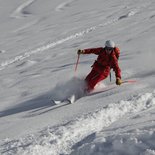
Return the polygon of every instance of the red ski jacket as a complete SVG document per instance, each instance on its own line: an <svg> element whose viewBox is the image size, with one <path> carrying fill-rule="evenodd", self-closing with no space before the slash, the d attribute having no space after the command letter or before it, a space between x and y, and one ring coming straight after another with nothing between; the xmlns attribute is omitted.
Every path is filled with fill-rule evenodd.
<svg viewBox="0 0 155 155"><path fill-rule="evenodd" d="M98 71L96 72L103 74L101 73L109 74L111 67L114 70L115 74L115 76L121 78L121 72L120 68L118 64L118 59L120 52L119 48L117 47L115 47L113 51L109 54L106 52L105 48L101 47L97 48L87 49L84 49L83 54L94 54L98 55L97 59L92 66L94 70Z"/></svg>

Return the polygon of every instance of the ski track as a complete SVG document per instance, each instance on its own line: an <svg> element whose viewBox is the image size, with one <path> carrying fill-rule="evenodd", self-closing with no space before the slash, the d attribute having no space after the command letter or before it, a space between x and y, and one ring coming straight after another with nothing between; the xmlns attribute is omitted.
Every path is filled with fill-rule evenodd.
<svg viewBox="0 0 155 155"><path fill-rule="evenodd" d="M28 23L21 27L16 29L16 30L13 31L13 33L18 33L18 32L28 28L34 25L39 21L37 19L33 21Z"/></svg>
<svg viewBox="0 0 155 155"><path fill-rule="evenodd" d="M37 0L27 0L26 2L22 4L12 13L11 17L14 18L18 18L16 19L21 18L22 18L26 16L28 14L26 13L25 13L24 9L36 1Z"/></svg>
<svg viewBox="0 0 155 155"><path fill-rule="evenodd" d="M78 149L78 144L87 137L92 135L93 133L97 133L102 131L104 135L104 129L120 119L126 115L132 115L136 113L142 112L149 109L155 108L155 91L151 93L140 94L131 98L130 100L124 101L123 100L117 103L112 103L101 109L96 111L93 113L89 113L75 119L65 124L54 127L49 127L35 134L30 135L23 138L18 139L14 140L6 139L0 142L1 147L0 148L1 153L5 155L11 154L21 155L21 154L25 155L29 155L33 154L42 155L42 154L49 155L69 154L72 153L72 149ZM89 149L89 154L94 154L90 151L94 151L95 147L88 143L83 149L79 154L84 155ZM118 140L119 142L118 148L122 145L126 145L129 147L128 143L133 141L130 138L128 141L120 142L120 138L110 138L111 143ZM103 146L100 150L102 155L105 149L106 150ZM146 146L144 150L149 151ZM139 148L138 143L135 147ZM98 148L102 145L97 145ZM105 143L106 146L106 140ZM130 147L133 148L133 146Z"/></svg>
<svg viewBox="0 0 155 155"><path fill-rule="evenodd" d="M54 42L48 43L48 44L41 47L39 47L31 51L28 51L23 54L17 56L9 60L7 60L1 63L0 66L0 70L2 70L6 68L8 66L19 61L23 61L22 60L27 58L34 54L36 54L40 52L44 52L44 51L54 47L70 40L81 37L89 33L98 29L99 28L110 25L111 24L113 24L119 22L119 20L123 20L122 19L130 17L136 15L136 13L139 11L135 9L130 11L126 14L121 16L108 21L109 22L98 24L100 25L94 26L93 26L84 30L80 32L78 32L65 38L59 40ZM22 6L17 9L19 13L20 12L22 12L18 10L22 10L25 6L29 5L35 1L36 0L31 0L29 1L28 2L23 4Z"/></svg>
<svg viewBox="0 0 155 155"><path fill-rule="evenodd" d="M77 0L69 0L65 2L58 5L55 10L58 11L63 11L66 7L70 5Z"/></svg>

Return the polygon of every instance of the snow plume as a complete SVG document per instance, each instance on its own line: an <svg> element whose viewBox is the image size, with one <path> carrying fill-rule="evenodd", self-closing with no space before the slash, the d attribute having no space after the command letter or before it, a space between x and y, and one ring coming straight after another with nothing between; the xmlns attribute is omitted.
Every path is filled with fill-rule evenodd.
<svg viewBox="0 0 155 155"><path fill-rule="evenodd" d="M85 84L84 80L79 79L74 77L74 78L71 79L65 82L61 82L57 84L55 88L52 91L52 95L51 93L52 99L57 100L62 100L67 98L73 95L75 95L76 98L80 98L78 97L83 96Z"/></svg>
<svg viewBox="0 0 155 155"><path fill-rule="evenodd" d="M140 133L140 132L132 136L132 134L117 135L106 138L104 132L105 127L109 126L113 123L118 120L123 116L140 112L147 110L154 107L155 103L155 92L151 93L148 93L131 98L130 100L124 101L123 100L117 103L112 103L92 113L89 113L79 117L65 124L60 125L55 127L49 127L40 132L39 133L15 140L6 140L0 143L1 145L0 150L2 154L31 155L35 154L40 155L44 154L49 155L72 154L85 155L116 154L114 153L116 150L117 154L124 154L126 151L126 147L130 151L129 154L151 153L153 148L152 136L155 137L155 131L151 132L145 131L147 132ZM100 134L98 140L96 134ZM142 142L147 141L144 143Z"/></svg>

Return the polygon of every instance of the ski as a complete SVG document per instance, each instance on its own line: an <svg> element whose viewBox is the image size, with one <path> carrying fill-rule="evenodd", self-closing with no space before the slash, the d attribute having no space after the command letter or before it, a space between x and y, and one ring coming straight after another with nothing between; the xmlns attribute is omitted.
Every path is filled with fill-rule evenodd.
<svg viewBox="0 0 155 155"><path fill-rule="evenodd" d="M75 101L75 95L71 95L71 96L65 99L61 100L53 100L52 98L52 103L57 104L55 105L68 104L73 104Z"/></svg>
<svg viewBox="0 0 155 155"><path fill-rule="evenodd" d="M96 90L98 89L91 91L93 92L91 92L84 94L80 97L75 97L76 95L74 94L67 98L62 100L56 100L52 99L52 103L54 103L56 105L63 105L72 104L77 100L85 96L89 96L94 95L99 93L103 93L117 88L118 87L115 83L111 83L113 84L110 84L103 88ZM137 82L136 80L123 80L122 82L123 86L125 84L133 84Z"/></svg>
<svg viewBox="0 0 155 155"><path fill-rule="evenodd" d="M96 94L101 93L112 90L112 89L116 89L118 86L114 83L111 84L106 86L106 87L96 90L93 91L87 94L87 96L95 95ZM123 80L122 83L122 85L127 84L133 84L137 82L136 80Z"/></svg>
<svg viewBox="0 0 155 155"><path fill-rule="evenodd" d="M53 100L52 98L52 103L54 103L56 105L67 104L71 104L71 101L67 99L61 100Z"/></svg>

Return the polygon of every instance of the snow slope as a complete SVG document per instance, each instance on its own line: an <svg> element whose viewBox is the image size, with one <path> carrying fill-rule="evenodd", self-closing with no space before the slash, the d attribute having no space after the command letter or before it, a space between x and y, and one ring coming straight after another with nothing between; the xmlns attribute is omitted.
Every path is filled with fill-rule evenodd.
<svg viewBox="0 0 155 155"><path fill-rule="evenodd" d="M1 23L0 28L0 100L0 154L15 154L19 155L24 154L48 154L57 155L61 154L80 155L99 155L101 154L130 155L136 154L149 155L155 154L155 84L154 40L155 42L155 4L154 0L150 0L146 1L142 0L133 1L121 0L110 1L102 0L84 0L52 0L22 0L24 1L15 0L11 1L7 0L1 1L0 18ZM108 39L114 40L121 50L121 54L119 62L122 70L122 78L136 80L136 83L128 84L124 84L118 87L114 85L115 79L114 74L112 74L112 85L108 78L97 86L97 89L105 87L110 89L103 92L80 98L73 104L69 105L56 105L50 101L53 99L62 99L75 93L79 95L83 86L83 79L89 73L91 65L97 57L94 55L81 55L77 73L75 75L74 71L75 63L77 58L76 51L79 49L104 46L104 42Z"/></svg>

